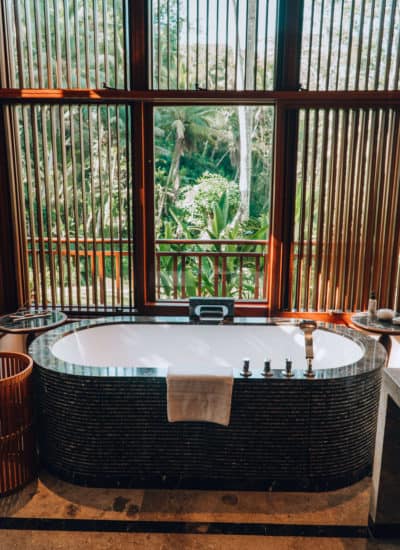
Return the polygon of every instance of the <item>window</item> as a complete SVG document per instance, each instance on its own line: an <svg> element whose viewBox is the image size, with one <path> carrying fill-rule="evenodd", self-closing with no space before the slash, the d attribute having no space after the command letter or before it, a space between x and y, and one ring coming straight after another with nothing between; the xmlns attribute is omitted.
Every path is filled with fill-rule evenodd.
<svg viewBox="0 0 400 550"><path fill-rule="evenodd" d="M304 88L312 90L399 90L400 47L400 3L395 1L357 0L330 1L318 0L304 0L304 23L302 37L301 73L300 80Z"/></svg>
<svg viewBox="0 0 400 550"><path fill-rule="evenodd" d="M300 310L361 309L368 299L369 289L380 289L380 303L389 303L396 294L399 263L394 251L398 250L399 196L400 188L398 156L400 149L400 111L395 109L342 109L302 109L299 114L299 128L296 194L296 202L299 206L296 210L291 288L291 308Z"/></svg>
<svg viewBox="0 0 400 550"><path fill-rule="evenodd" d="M13 88L101 88L103 83L116 88L126 88L128 84L127 65L128 51L125 31L126 9L124 0L96 0L45 0L38 2L31 0L21 0L17 2L2 2L2 27L4 60L2 64L3 78L2 86Z"/></svg>
<svg viewBox="0 0 400 550"><path fill-rule="evenodd" d="M167 90L189 89L214 90L272 90L274 83L275 61L276 23L277 6L275 0L169 0L152 0L152 81L154 89Z"/></svg>
<svg viewBox="0 0 400 550"><path fill-rule="evenodd" d="M155 153L155 178L156 292L157 299L184 298L191 296L228 296L240 300L266 300L268 257L267 253L270 218L269 206L272 163L273 106L224 106L206 105L201 106L156 107L154 119Z"/></svg>
<svg viewBox="0 0 400 550"><path fill-rule="evenodd" d="M90 0L25 1L0 3L0 98L3 133L0 142L8 161L2 177L12 201L0 206L0 214L10 221L17 277L12 281L19 301L58 306L70 312L178 312L190 295L235 297L243 314L365 309L369 292L375 289L382 304L400 309L400 230L400 144L399 140L400 70L400 3L395 0L166 0Z"/></svg>
<svg viewBox="0 0 400 550"><path fill-rule="evenodd" d="M133 308L132 172L131 158L131 115L129 106L115 104L55 101L52 105L47 98L52 89L116 87L127 87L127 57L124 2L48 1L40 2L26 1L2 4L2 34L3 40L2 85L12 88L38 88L39 102L31 101L4 107L10 157L13 162L14 190L17 206L14 217L19 229L18 239L21 245L19 263L25 274L23 293L25 301L77 310Z"/></svg>
<svg viewBox="0 0 400 550"><path fill-rule="evenodd" d="M18 212L26 248L27 269L29 273L29 295L34 301L59 305L63 308L132 307L132 202L129 160L131 139L129 111L124 105L36 105L8 107L6 112L14 138L13 150L19 172L16 182L19 196L24 197Z"/></svg>

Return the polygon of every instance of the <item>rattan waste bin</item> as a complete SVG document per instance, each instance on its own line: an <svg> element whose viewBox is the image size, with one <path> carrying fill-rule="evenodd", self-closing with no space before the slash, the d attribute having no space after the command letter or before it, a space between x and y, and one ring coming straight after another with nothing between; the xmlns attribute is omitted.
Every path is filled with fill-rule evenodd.
<svg viewBox="0 0 400 550"><path fill-rule="evenodd" d="M0 496L6 495L22 487L34 478L36 473L36 453L33 421L32 384L32 377L33 361L28 355L14 352L0 352Z"/></svg>

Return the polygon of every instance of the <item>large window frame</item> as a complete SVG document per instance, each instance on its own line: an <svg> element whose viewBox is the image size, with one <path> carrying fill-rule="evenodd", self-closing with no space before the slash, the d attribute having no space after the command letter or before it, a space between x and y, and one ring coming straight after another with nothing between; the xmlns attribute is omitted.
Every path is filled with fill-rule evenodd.
<svg viewBox="0 0 400 550"><path fill-rule="evenodd" d="M152 115L154 106L173 105L227 104L232 105L255 104L272 105L275 109L275 128L269 257L267 301L258 304L242 302L235 307L237 315L295 315L304 316L304 312L293 313L288 311L294 225L297 135L299 110L310 108L373 108L400 108L400 91L303 91L299 82L301 46L303 0L281 0L278 5L275 91L163 91L150 89L150 54L148 16L148 2L141 2L129 1L128 32L131 54L129 72L130 76L130 90L104 89L34 89L0 88L0 106L19 103L72 104L76 103L111 104L123 104L132 106L132 132L134 137L132 147L134 236L134 311L140 314L186 314L187 303L160 303L155 300L154 231L154 193ZM0 256L11 258L7 265L0 264L1 275L5 285L10 289L6 296L0 296L0 311L15 309L27 300L24 278L19 269L17 233L13 228L13 210L9 200L0 200L0 218L3 232L0 241ZM5 198L9 196L10 175L4 168L0 172L1 188ZM6 151L3 112L0 117L0 151ZM323 319L332 319L332 314L314 312L312 316Z"/></svg>

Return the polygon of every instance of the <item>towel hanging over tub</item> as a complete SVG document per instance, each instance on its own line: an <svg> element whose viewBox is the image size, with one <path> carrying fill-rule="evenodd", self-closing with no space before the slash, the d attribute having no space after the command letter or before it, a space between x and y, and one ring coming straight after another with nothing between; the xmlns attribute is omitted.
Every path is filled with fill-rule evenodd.
<svg viewBox="0 0 400 550"><path fill-rule="evenodd" d="M233 379L233 371L231 367L222 367L216 375L215 368L208 367L196 368L172 366L168 368L167 379L167 413L169 422L184 421L202 421L218 423L227 426L230 419Z"/></svg>

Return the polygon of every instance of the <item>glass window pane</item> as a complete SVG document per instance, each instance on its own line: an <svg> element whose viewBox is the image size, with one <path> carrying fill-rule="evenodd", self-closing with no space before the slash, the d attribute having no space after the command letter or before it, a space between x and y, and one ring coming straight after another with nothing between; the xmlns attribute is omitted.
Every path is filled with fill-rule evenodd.
<svg viewBox="0 0 400 550"><path fill-rule="evenodd" d="M400 3L393 0L343 0L339 2L335 0L305 0L304 5L301 69L300 81L303 87L310 90L375 90L400 89Z"/></svg>
<svg viewBox="0 0 400 550"><path fill-rule="evenodd" d="M126 63L124 0L43 0L39 2L35 0L19 0L4 3L4 32L8 58L7 81L1 84L5 87L40 88L102 88L104 83L112 87L127 88Z"/></svg>
<svg viewBox="0 0 400 550"><path fill-rule="evenodd" d="M400 199L400 156L393 153L400 150L400 112L395 109L355 109L301 109L298 134L296 204L293 256L289 309L304 311L326 311L330 310L355 311L364 308L371 290L376 291L380 303L392 307L398 286L399 268L399 255L392 251L399 249L398 230Z"/></svg>
<svg viewBox="0 0 400 550"><path fill-rule="evenodd" d="M274 74L276 16L277 9L275 0L152 0L152 84L154 89L268 90L273 88Z"/></svg>
<svg viewBox="0 0 400 550"><path fill-rule="evenodd" d="M228 296L241 300L266 300L271 173L273 140L274 108L269 106L173 106L155 108L154 126L155 169L156 293L158 299L181 299L191 296Z"/></svg>
<svg viewBox="0 0 400 550"><path fill-rule="evenodd" d="M24 224L30 283L30 294L37 304L84 309L101 309L132 306L132 247L131 192L129 158L130 142L130 122L129 107L114 105L34 105L11 107L12 132L15 145L14 158L20 180L16 182L19 196L23 197L21 219Z"/></svg>

